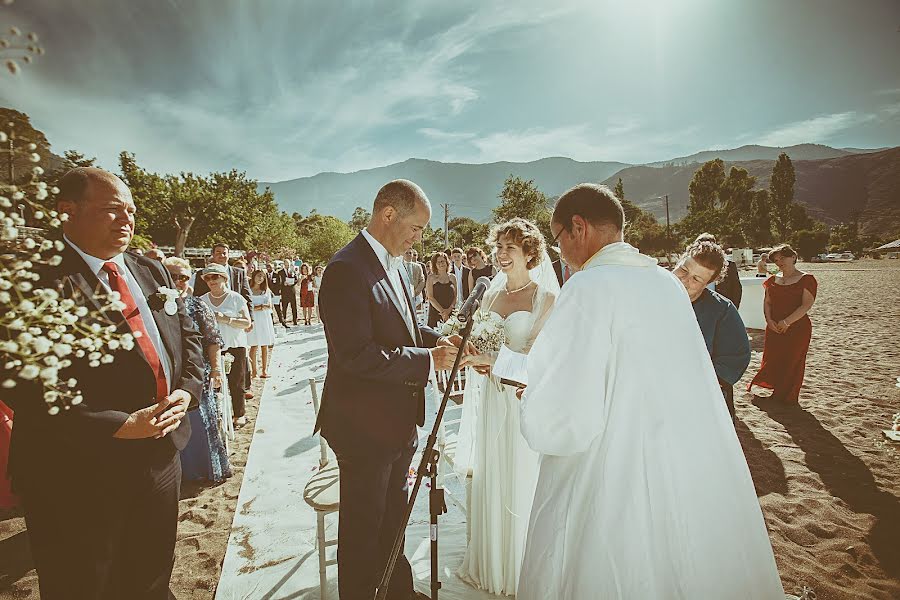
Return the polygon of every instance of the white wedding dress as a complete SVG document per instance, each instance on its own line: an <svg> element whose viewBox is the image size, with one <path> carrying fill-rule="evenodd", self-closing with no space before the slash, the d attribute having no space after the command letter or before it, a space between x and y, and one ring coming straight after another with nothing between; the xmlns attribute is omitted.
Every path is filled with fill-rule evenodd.
<svg viewBox="0 0 900 600"><path fill-rule="evenodd" d="M472 468L471 499L469 510L471 537L457 575L472 585L497 595L515 595L525 544L525 538L539 470L539 455L529 448L520 431L519 420L519 403L513 387L500 384L497 379L485 377L469 370L462 428L471 427L471 432L460 431L461 436L471 435L474 441L469 459ZM504 320L508 348L525 353L533 341L533 320L531 311L515 311Z"/></svg>

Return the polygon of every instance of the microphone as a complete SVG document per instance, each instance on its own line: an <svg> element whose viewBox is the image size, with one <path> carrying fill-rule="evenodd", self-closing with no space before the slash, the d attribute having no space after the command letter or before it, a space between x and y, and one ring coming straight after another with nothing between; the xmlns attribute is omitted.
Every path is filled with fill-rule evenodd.
<svg viewBox="0 0 900 600"><path fill-rule="evenodd" d="M481 299L490 284L490 278L483 276L478 278L470 294L461 307L457 315L457 317L460 323L465 323L471 318L472 314L478 307Z"/></svg>

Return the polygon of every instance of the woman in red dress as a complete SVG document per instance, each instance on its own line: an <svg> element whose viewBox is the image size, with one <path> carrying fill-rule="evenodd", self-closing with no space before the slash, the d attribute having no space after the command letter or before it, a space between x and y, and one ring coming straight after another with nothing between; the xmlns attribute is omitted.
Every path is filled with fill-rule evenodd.
<svg viewBox="0 0 900 600"><path fill-rule="evenodd" d="M300 306L302 310L305 325L310 325L315 301L313 286L313 279L310 268L309 263L303 263L300 268L300 279L299 283L300 289Z"/></svg>
<svg viewBox="0 0 900 600"><path fill-rule="evenodd" d="M796 270L797 253L785 243L774 248L769 254L769 260L780 268L781 274L769 278L764 282L765 292L764 311L767 324L761 368L748 386L749 391L754 385L773 390L771 398L788 403L797 403L804 376L806 358L811 338L812 325L807 313L814 303L817 291L817 282L813 275Z"/></svg>

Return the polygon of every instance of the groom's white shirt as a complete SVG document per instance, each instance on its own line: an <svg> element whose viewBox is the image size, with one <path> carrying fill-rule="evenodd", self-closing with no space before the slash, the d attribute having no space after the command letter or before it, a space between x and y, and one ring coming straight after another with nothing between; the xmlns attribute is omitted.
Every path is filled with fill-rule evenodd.
<svg viewBox="0 0 900 600"><path fill-rule="evenodd" d="M563 287L552 312L526 357L504 353L507 360L527 363L528 385L520 406L520 429L529 446L542 455L516 600L560 600L654 598L716 598L737 590L742 599L767 600L784 596L755 489L687 294L678 279L621 241L603 248Z"/></svg>

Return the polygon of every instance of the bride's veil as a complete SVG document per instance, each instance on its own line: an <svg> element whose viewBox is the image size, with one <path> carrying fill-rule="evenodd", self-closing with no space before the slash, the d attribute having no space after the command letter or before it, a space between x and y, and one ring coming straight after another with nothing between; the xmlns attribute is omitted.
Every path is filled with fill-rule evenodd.
<svg viewBox="0 0 900 600"><path fill-rule="evenodd" d="M474 453L475 439L483 387L490 385L498 385L495 381L474 372L471 368L467 368L466 373L467 380L463 398L463 408L456 443L456 450L454 460L454 469L464 485L466 476L473 467L475 460ZM531 333L525 351L530 348L548 314L549 307L561 290L549 256L545 249L538 265L529 270L529 277L537 284L528 329ZM490 311L500 292L506 289L507 275L500 270L494 277L483 297L481 311Z"/></svg>

